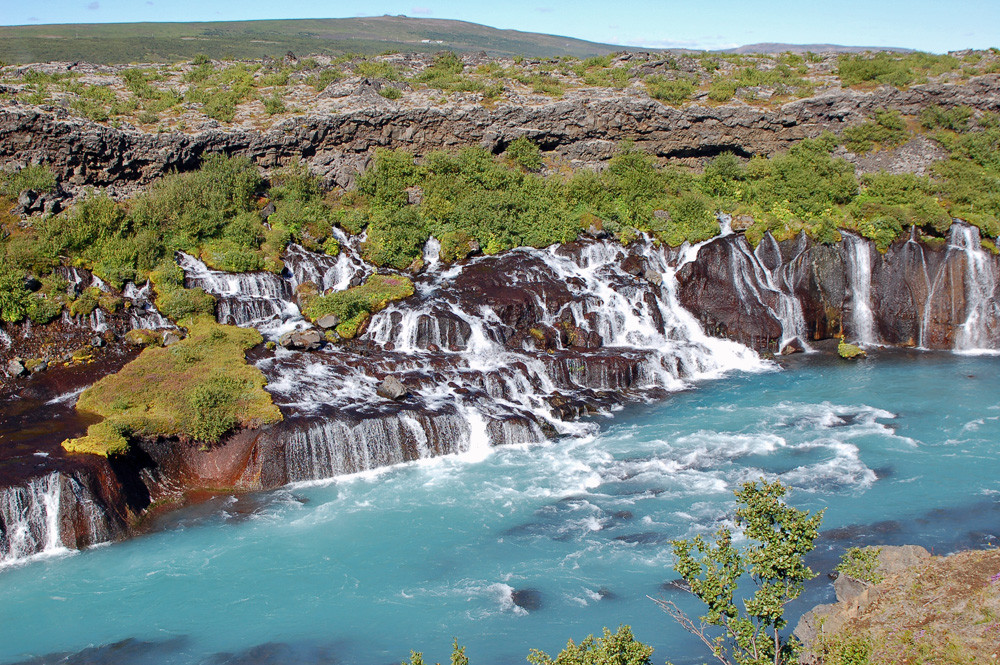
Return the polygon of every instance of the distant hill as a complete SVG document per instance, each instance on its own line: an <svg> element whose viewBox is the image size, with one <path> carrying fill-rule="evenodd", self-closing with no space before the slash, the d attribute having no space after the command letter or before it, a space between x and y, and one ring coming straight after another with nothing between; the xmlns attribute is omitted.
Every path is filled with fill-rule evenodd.
<svg viewBox="0 0 1000 665"><path fill-rule="evenodd" d="M491 55L521 55L529 57L546 57L566 55L585 57L632 49L559 36L499 29L462 21L398 16L367 18L270 20L228 22L72 24L0 27L0 60L12 64L54 61L84 61L110 64L136 62L173 62L187 60L200 53L215 58L245 59L282 56L290 50L298 55L355 53L376 54L388 51L431 52L443 50L466 51L484 51Z"/></svg>
<svg viewBox="0 0 1000 665"><path fill-rule="evenodd" d="M776 43L758 43L718 51L723 53L744 54L760 53L767 54L774 54L787 52L800 53L812 52L817 53L826 53L830 52L841 53L861 53L867 51L911 52L913 49L894 47L866 46L848 46L832 44L798 44Z"/></svg>

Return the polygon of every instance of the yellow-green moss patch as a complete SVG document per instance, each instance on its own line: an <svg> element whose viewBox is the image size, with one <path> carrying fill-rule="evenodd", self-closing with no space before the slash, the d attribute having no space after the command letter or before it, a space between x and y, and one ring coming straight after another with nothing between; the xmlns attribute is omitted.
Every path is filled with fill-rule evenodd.
<svg viewBox="0 0 1000 665"><path fill-rule="evenodd" d="M303 312L314 321L328 314L335 314L342 322L336 329L338 334L345 339L351 339L372 314L383 309L391 302L411 296L415 292L412 281L404 276L372 275L365 283L359 286L321 296L309 298Z"/></svg>
<svg viewBox="0 0 1000 665"><path fill-rule="evenodd" d="M261 342L262 338L256 330L220 325L206 315L184 321L189 332L187 338L169 347L148 348L116 374L103 378L85 391L78 400L77 407L80 411L102 416L104 420L90 427L86 436L64 442L62 447L72 452L86 452L105 455L124 452L131 437L177 437L182 441L217 442L222 436L236 427L251 428L280 421L282 416L264 388L266 380L261 371L247 363L244 351Z"/></svg>

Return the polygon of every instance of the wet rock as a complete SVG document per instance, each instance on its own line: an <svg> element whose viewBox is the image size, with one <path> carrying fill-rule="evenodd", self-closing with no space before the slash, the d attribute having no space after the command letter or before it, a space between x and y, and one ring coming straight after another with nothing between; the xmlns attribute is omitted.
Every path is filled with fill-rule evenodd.
<svg viewBox="0 0 1000 665"><path fill-rule="evenodd" d="M335 328L340 324L340 318L333 314L328 314L319 318L316 322L317 326L325 330Z"/></svg>
<svg viewBox="0 0 1000 665"><path fill-rule="evenodd" d="M391 375L384 378L375 391L381 397L392 400L397 400L402 399L410 394L406 387L397 377Z"/></svg>
<svg viewBox="0 0 1000 665"><path fill-rule="evenodd" d="M105 339L98 335L94 335L90 340L90 345L95 348L99 348L105 346L106 342Z"/></svg>
<svg viewBox="0 0 1000 665"><path fill-rule="evenodd" d="M804 352L804 346L801 340L796 337L787 343L781 350L781 355L785 356Z"/></svg>
<svg viewBox="0 0 1000 665"><path fill-rule="evenodd" d="M646 270L644 259L640 256L632 254L626 257L623 261L621 265L622 270L628 274L638 277L643 276Z"/></svg>
<svg viewBox="0 0 1000 665"><path fill-rule="evenodd" d="M534 588L525 588L516 590L512 592L512 600L515 605L529 611L535 611L541 609L542 605L542 597L540 591Z"/></svg>
<svg viewBox="0 0 1000 665"><path fill-rule="evenodd" d="M166 347L177 343L181 341L181 337L176 333L172 331L167 331L163 333L162 340L162 346Z"/></svg>
<svg viewBox="0 0 1000 665"><path fill-rule="evenodd" d="M27 291L32 292L36 292L42 287L42 283L36 278L32 276L27 276L24 280L24 287Z"/></svg>
<svg viewBox="0 0 1000 665"><path fill-rule="evenodd" d="M13 359L7 363L7 374L14 379L28 375L28 371L19 359Z"/></svg>
<svg viewBox="0 0 1000 665"><path fill-rule="evenodd" d="M643 278L648 282L653 285L658 287L662 285L663 279L662 273L648 268L643 272Z"/></svg>
<svg viewBox="0 0 1000 665"><path fill-rule="evenodd" d="M284 334L278 339L278 344L287 349L293 349L310 351L318 349L322 346L323 340L323 336L315 328L302 331L295 331Z"/></svg>
<svg viewBox="0 0 1000 665"><path fill-rule="evenodd" d="M267 221L271 215L276 212L276 208L273 202L269 202L260 212L261 220Z"/></svg>

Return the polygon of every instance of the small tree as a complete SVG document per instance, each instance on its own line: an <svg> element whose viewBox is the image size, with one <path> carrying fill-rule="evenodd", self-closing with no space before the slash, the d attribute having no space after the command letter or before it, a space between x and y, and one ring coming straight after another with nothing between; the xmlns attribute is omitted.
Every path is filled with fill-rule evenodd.
<svg viewBox="0 0 1000 665"><path fill-rule="evenodd" d="M802 593L804 582L816 576L803 561L805 554L814 549L823 511L813 515L786 505L781 499L789 489L778 482L762 481L744 483L735 493L739 506L736 512L735 522L749 542L742 552L732 544L733 532L727 528L719 529L714 545L698 535L692 540L672 541L673 548L678 560L675 567L691 592L709 607L697 624L673 602L661 599L652 599L687 630L700 638L722 665L783 665L795 662L796 642L782 639L781 632L788 622L783 618L784 606ZM753 596L744 600L742 611L734 599L739 580L748 575L756 588Z"/></svg>

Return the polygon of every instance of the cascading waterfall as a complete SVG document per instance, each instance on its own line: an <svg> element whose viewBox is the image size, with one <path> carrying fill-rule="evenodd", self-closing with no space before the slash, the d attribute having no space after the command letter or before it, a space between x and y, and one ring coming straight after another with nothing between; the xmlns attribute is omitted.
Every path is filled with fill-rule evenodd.
<svg viewBox="0 0 1000 665"><path fill-rule="evenodd" d="M152 302L151 286L148 280L141 288L130 282L126 283L123 292L123 298L130 300L133 305L128 309L129 325L130 329L147 329L154 330L175 328L174 324L164 317L155 307Z"/></svg>
<svg viewBox="0 0 1000 665"><path fill-rule="evenodd" d="M841 232L846 252L848 272L848 282L851 293L851 332L855 341L863 345L878 344L875 326L875 320L871 305L872 254L873 247L870 242L847 232Z"/></svg>
<svg viewBox="0 0 1000 665"><path fill-rule="evenodd" d="M739 299L748 310L754 302L781 324L782 334L778 349L782 349L790 343L797 340L805 350L809 350L806 340L806 327L801 302L792 294L787 273L780 268L770 269L761 257L765 250L780 256L780 249L772 236L767 232L756 250L752 250L744 237L738 237L734 242L737 251L729 253L731 263L730 270L735 280L735 286Z"/></svg>
<svg viewBox="0 0 1000 665"><path fill-rule="evenodd" d="M0 567L25 557L41 553L55 553L65 550L60 539L59 520L62 485L60 473L52 473L46 476L32 480L24 486L11 487L0 490Z"/></svg>
<svg viewBox="0 0 1000 665"><path fill-rule="evenodd" d="M973 351L989 349L996 335L990 336L990 328L995 329L1000 319L1000 306L996 299L997 277L993 259L981 246L979 229L971 225L955 224L951 229L949 250L953 249L965 253L965 282L966 318L957 331L955 342L955 351Z"/></svg>
<svg viewBox="0 0 1000 665"><path fill-rule="evenodd" d="M622 399L681 389L693 380L718 376L730 370L758 370L768 367L752 351L734 342L707 337L676 297L676 257L648 240L629 250L645 263L647 275L639 278L621 269L628 250L611 241L591 241L541 250L521 248L496 257L480 257L440 271L434 242L425 249L426 270L417 281L417 294L376 314L360 341L383 351L361 357L337 347L310 354L282 351L258 364L268 377L276 403L299 414L303 425L281 438L289 481L322 478L449 452L482 455L493 445L542 441L554 434L582 435L594 426L564 419ZM412 391L404 411L374 395L379 377L388 374L401 378ZM510 305L527 321L537 321L529 334L512 323ZM483 289L492 290L496 284L499 300L476 296Z"/></svg>
<svg viewBox="0 0 1000 665"><path fill-rule="evenodd" d="M301 315L297 307L291 300L292 294L289 282L278 275L264 272L242 273L228 273L210 269L201 260L180 251L178 261L185 274L186 287L201 288L219 298L216 310L218 320L222 323L255 327L269 333L281 332L294 326L296 322L301 321Z"/></svg>

